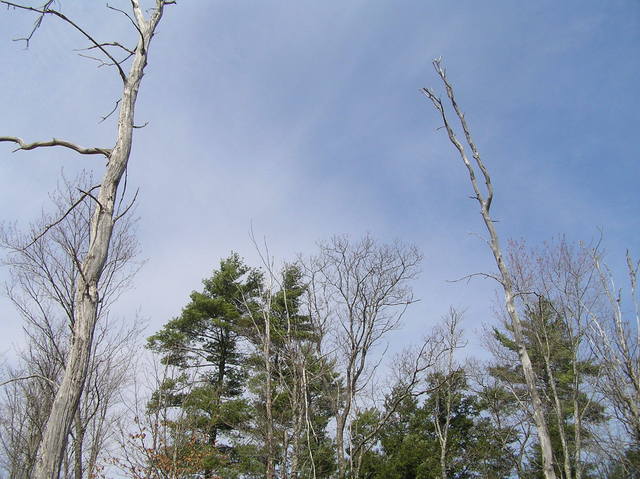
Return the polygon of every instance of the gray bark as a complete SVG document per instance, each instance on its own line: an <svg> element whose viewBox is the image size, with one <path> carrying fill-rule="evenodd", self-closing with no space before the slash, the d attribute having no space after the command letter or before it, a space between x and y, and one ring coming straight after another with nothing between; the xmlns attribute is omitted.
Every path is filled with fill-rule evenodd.
<svg viewBox="0 0 640 479"><path fill-rule="evenodd" d="M99 304L98 284L108 256L110 242L114 224L117 219L114 208L119 183L127 166L131 150L135 105L139 88L147 61L148 49L155 29L162 16L164 7L169 2L156 0L156 7L147 21L137 0L131 0L136 26L139 31L139 39L128 76L123 74L120 64L115 64L123 80L123 91L120 103L116 143L112 150L98 149L87 150L65 142L54 141L24 145L18 138L2 137L0 141L11 141L20 145L20 150L51 146L64 146L84 154L103 154L109 159L97 197L91 196L96 204L91 221L89 247L80 265L80 272L75 293L76 312L73 324L72 339L63 377L55 396L38 451L33 475L33 479L57 479L67 438L75 416L88 371ZM48 9L48 5L38 13L54 15L77 27L59 12Z"/></svg>
<svg viewBox="0 0 640 479"><path fill-rule="evenodd" d="M457 138L445 112L442 102L431 90L424 88L423 92L433 104L440 114L450 140L458 151L462 160L467 168L476 199L479 203L482 217L490 237L489 244L499 271L500 276L496 278L503 288L506 308L511 322L521 364L530 397L543 460L543 472L545 479L555 479L551 441L544 413L544 408L539 394L536 387L536 376L527 350L524 343L522 325L515 304L515 297L514 288L510 273L503 258L498 235L490 211L491 204L493 197L493 188L489 173L481 159L478 151L469 131L466 120L455 99L452 87L441 64L441 60L437 59L433 63L436 71L445 85L447 95L464 131L465 139L471 149L473 158L481 172L486 184L486 194L481 192L477 182L475 169L469 160L462 144Z"/></svg>

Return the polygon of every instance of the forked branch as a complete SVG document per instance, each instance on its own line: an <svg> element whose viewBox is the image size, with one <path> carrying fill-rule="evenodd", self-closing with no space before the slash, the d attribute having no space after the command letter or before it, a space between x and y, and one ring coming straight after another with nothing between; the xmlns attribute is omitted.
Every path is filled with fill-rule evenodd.
<svg viewBox="0 0 640 479"><path fill-rule="evenodd" d="M482 161L478 150L473 140L467 123L464 114L461 110L455 98L453 87L448 80L446 75L446 71L442 66L440 58L433 60L434 68L444 83L447 95L462 127L467 142L472 152L472 156L482 173L485 181L487 191L485 196L478 187L474 169L468 158L463 145L458 139L448 120L441 100L431 89L423 88L421 90L433 104L440 114L450 140L455 146L468 170L473 188L476 196L475 197L482 206L488 213L490 209L493 197L493 188L488 171Z"/></svg>

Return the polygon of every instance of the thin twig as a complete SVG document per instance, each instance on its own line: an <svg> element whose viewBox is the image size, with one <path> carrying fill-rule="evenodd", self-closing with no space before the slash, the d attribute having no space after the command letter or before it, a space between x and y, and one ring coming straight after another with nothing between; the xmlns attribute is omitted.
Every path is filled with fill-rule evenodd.
<svg viewBox="0 0 640 479"><path fill-rule="evenodd" d="M40 26L44 17L45 13L42 13L36 20L29 35L26 37L13 39L13 41L25 41L27 50L29 47L30 41L33 36L35 32ZM48 0L42 7L43 10L48 8L55 0ZM6 6L13 6L5 2L0 2L8 5Z"/></svg>
<svg viewBox="0 0 640 479"><path fill-rule="evenodd" d="M121 99L118 99L115 103L114 107L113 108L107 115L103 116L99 122L100 123L104 122L107 119L116 111L121 101Z"/></svg>
<svg viewBox="0 0 640 479"><path fill-rule="evenodd" d="M74 51L78 52L83 51L87 51L95 49L101 47L105 47L109 46L116 47L120 48L130 54L134 54L136 53L132 50L124 46L118 42L105 42L98 45L95 45L88 47L80 49L74 49Z"/></svg>
<svg viewBox="0 0 640 479"><path fill-rule="evenodd" d="M479 272L471 274L467 275L466 275L460 278L452 280L447 280L447 282L452 283L460 282L462 281L466 281L468 282L473 278L478 276L487 278L492 279L501 284L503 284L502 280L496 276L488 273Z"/></svg>
<svg viewBox="0 0 640 479"><path fill-rule="evenodd" d="M93 187L91 190L87 191L81 190L83 189L78 188L78 190L86 196L87 196L94 200L100 209L103 209L103 205L101 203L95 196L91 194L91 191L97 187Z"/></svg>
<svg viewBox="0 0 640 479"><path fill-rule="evenodd" d="M120 219L122 217L132 208L136 201L138 196L139 191L139 187L135 192L134 197L130 203L121 214L120 214L114 218L114 223Z"/></svg>
<svg viewBox="0 0 640 479"><path fill-rule="evenodd" d="M141 39L145 39L143 33L138 25L130 15L125 11L118 8L112 6L107 3L106 6L110 9L118 12L121 13L127 17L136 29L140 35Z"/></svg>

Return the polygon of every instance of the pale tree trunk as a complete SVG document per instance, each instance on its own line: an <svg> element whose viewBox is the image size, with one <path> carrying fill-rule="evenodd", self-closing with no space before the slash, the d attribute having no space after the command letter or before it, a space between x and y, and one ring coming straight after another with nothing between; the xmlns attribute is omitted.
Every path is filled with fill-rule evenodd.
<svg viewBox="0 0 640 479"><path fill-rule="evenodd" d="M75 437L73 445L74 453L74 479L82 479L83 475L83 469L82 458L83 452L84 432L82 420L81 415L80 407L76 410L75 427Z"/></svg>
<svg viewBox="0 0 640 479"><path fill-rule="evenodd" d="M576 390L577 392L577 381L575 382L573 396L573 408L574 424L575 432L574 430L575 449L574 454L575 470L574 479L582 479L582 463L581 459L582 439L582 435L581 431L582 425L582 416L579 409L579 405ZM574 377L578 377L576 370L576 360L574 357Z"/></svg>
<svg viewBox="0 0 640 479"><path fill-rule="evenodd" d="M346 466L344 454L344 421L342 421L340 416L335 417L337 421L336 442L337 455L338 477L340 479L344 479L345 477Z"/></svg>
<svg viewBox="0 0 640 479"><path fill-rule="evenodd" d="M340 479L346 479L346 465L345 452L344 435L347 422L351 407L351 394L348 390L346 397L346 401L342 410L338 410L336 417L336 443L337 455L338 477ZM335 401L340 401L339 397Z"/></svg>
<svg viewBox="0 0 640 479"><path fill-rule="evenodd" d="M282 475L284 479L288 478L297 479L300 461L301 449L301 442L305 413L303 405L303 396L305 393L302 378L305 361L300 346L292 342L290 327L287 334L288 348L288 358L293 370L292 383L290 389L290 402L293 426L290 436L285 429L285 440L283 444L283 470ZM280 375L283 385L287 385L285 379L281 373ZM290 464L287 469L286 464ZM291 444L290 448L287 446Z"/></svg>
<svg viewBox="0 0 640 479"><path fill-rule="evenodd" d="M291 479L298 479L298 473L301 451L301 441L303 428L304 424L305 410L303 406L303 396L307 392L303 389L303 385L301 380L302 374L301 374L304 364L301 360L302 364L296 364L296 374L294 388L294 400L293 409L295 414L294 419L292 450L292 454L290 470L290 475Z"/></svg>
<svg viewBox="0 0 640 479"><path fill-rule="evenodd" d="M556 475L554 471L552 446L541 399L536 386L536 376L523 337L522 323L516 310L514 288L510 273L505 263L500 245L499 238L490 213L490 208L493 197L493 188L488 171L481 159L478 151L469 131L466 120L455 99L453 89L447 78L439 58L433 62L436 71L445 85L447 95L464 131L465 139L471 149L473 158L481 172L486 185L486 194L481 192L477 182L475 169L469 160L462 144L457 138L445 112L442 102L430 89L425 88L421 91L429 98L442 117L449 139L458 151L468 171L476 199L480 206L482 217L490 237L489 244L500 274L496 279L503 287L506 308L511 322L521 364L531 402L543 460L543 472L545 479L555 479Z"/></svg>
<svg viewBox="0 0 640 479"><path fill-rule="evenodd" d="M265 314L265 335L263 339L263 351L264 357L266 378L265 391L266 427L266 448L267 452L266 465L266 479L273 479L275 475L274 457L275 453L274 442L273 419L272 402L272 377L270 352L271 342L271 334L270 313Z"/></svg>
<svg viewBox="0 0 640 479"><path fill-rule="evenodd" d="M311 444L312 425L309 413L309 404L307 392L308 390L308 385L306 367L303 366L301 380L302 378L302 385L304 409L304 414L306 442L308 449L312 473L312 478L316 479L316 474L315 461Z"/></svg>
<svg viewBox="0 0 640 479"><path fill-rule="evenodd" d="M133 14L132 18L138 31L138 43L133 53L131 67L128 75L122 70L122 62L118 62L105 49L104 45L97 42L63 14L50 8L52 2L47 2L41 10L4 1L0 3L36 12L42 17L51 15L61 19L83 34L91 43L93 47L100 51L117 70L123 82L123 92L120 100L116 142L113 149L93 148L83 148L67 141L57 140L27 144L22 139L14 137L0 137L0 141L16 142L20 149L26 150L41 147L62 146L84 154L101 154L108 158L108 162L97 196L85 191L83 198L88 196L95 202L94 211L91 221L88 251L79 265L79 276L75 293L76 308L72 331L72 339L63 377L54 399L52 407L37 454L33 479L58 479L66 441L73 423L88 370L99 303L98 284L107 259L114 223L118 219L115 207L118 185L127 167L131 149L135 106L139 88L147 61L148 49L156 27L162 16L165 5L175 3L171 1L158 0L149 18L145 19L139 0L131 0Z"/></svg>
<svg viewBox="0 0 640 479"><path fill-rule="evenodd" d="M563 464L565 479L572 479L571 466L571 457L567 442L564 420L562 413L562 406L555 382L555 376L552 369L549 356L550 352L547 348L545 352L545 368L549 381L554 403L554 410L556 418L558 433L560 438L563 456Z"/></svg>
<svg viewBox="0 0 640 479"><path fill-rule="evenodd" d="M440 449L439 459L440 471L440 475L441 479L447 479L447 463L446 459L447 453L449 434L448 436L451 418L451 410L452 396L453 392L451 383L454 379L452 373L450 372L446 380L446 384L444 387L444 391L438 391L436 398L437 398L434 421L434 426ZM445 417L444 424L439 423L441 414L439 403L440 403L440 394L445 394L444 406L445 410L444 411Z"/></svg>

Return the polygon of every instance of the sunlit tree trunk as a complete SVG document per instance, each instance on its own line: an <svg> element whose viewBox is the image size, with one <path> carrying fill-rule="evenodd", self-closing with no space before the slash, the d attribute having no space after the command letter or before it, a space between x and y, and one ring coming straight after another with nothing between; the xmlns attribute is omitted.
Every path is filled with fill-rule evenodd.
<svg viewBox="0 0 640 479"><path fill-rule="evenodd" d="M122 95L120 99L115 146L111 149L91 148L82 148L70 142L57 140L28 144L16 137L0 137L0 141L16 142L21 150L57 146L69 148L82 154L101 154L107 158L107 166L97 193L85 192L95 203L90 229L90 238L87 252L80 262L75 301L76 307L72 331L72 340L63 376L55 397L37 454L33 479L57 479L67 438L74 420L88 371L100 299L98 286L108 255L114 223L118 218L115 206L118 187L127 166L131 150L136 100L147 62L149 46L165 6L174 1L156 0L154 9L147 20L138 0L130 0L133 12L131 18L138 33L137 45L133 51L129 74L124 73L122 61L118 61L105 49L105 45L95 40L75 23L59 11L51 8L53 2L47 2L40 9L16 4L2 0L2 4L31 11L43 17L53 15L84 35L96 49L106 56L105 64L115 68L123 82Z"/></svg>
<svg viewBox="0 0 640 479"><path fill-rule="evenodd" d="M466 120L455 99L452 85L448 80L439 58L433 62L436 71L445 85L447 95L464 132L465 139L472 152L473 159L480 170L486 186L486 194L480 190L476 176L476 170L469 160L464 147L457 137L450 123L441 100L432 90L425 88L421 90L428 97L440 114L450 140L457 150L468 171L470 179L474 192L474 198L479 202L482 218L489 234L489 244L499 271L499 277L494 278L501 284L504 292L505 304L511 322L521 364L531 402L543 460L543 471L545 479L555 479L551 441L544 413L544 408L536 386L536 376L527 350L524 343L522 325L515 303L514 289L510 273L505 263L494 221L489 213L493 197L493 188L489 173L481 159L478 151L470 133Z"/></svg>

